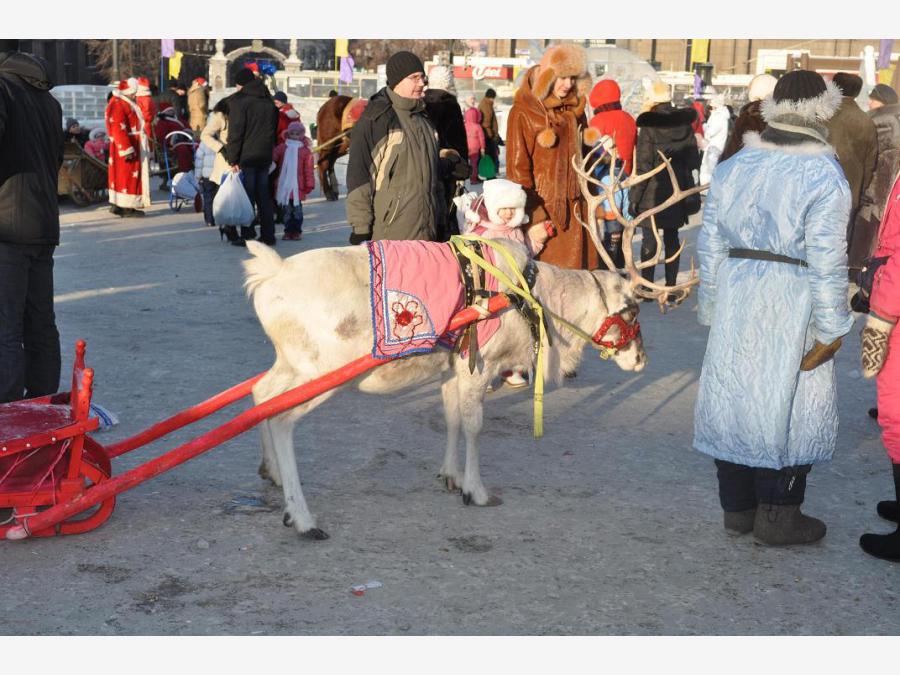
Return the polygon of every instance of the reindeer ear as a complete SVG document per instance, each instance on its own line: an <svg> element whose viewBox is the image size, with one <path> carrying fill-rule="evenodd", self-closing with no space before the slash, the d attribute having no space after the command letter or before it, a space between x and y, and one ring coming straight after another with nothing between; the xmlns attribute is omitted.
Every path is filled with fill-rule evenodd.
<svg viewBox="0 0 900 675"><path fill-rule="evenodd" d="M548 127L539 132L536 139L540 146L548 149L554 147L557 141L557 137L553 130Z"/></svg>

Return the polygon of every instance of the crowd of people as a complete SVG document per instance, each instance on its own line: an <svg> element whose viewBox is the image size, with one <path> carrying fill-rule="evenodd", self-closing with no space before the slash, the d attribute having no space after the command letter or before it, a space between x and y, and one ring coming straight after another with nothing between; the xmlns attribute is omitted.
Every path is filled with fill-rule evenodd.
<svg viewBox="0 0 900 675"><path fill-rule="evenodd" d="M592 83L583 49L573 44L552 45L524 75L508 115L506 139L499 138L494 90L458 101L450 68L435 65L427 75L421 58L410 52L395 52L386 63L387 85L372 96L351 130L346 207L350 245L375 240L445 241L458 232L519 241L535 259L571 269L602 268L601 256L582 224L596 214L607 253L617 268L623 267L622 222L663 205L674 193L667 171L647 177L589 215L572 158L583 157L597 144L615 146L618 159L596 162L593 178L598 185L651 171L666 156L680 190L709 183L705 202L694 194L654 214L660 237L642 237L641 261L658 259L657 242L663 244L665 286L677 285L679 231L701 208L699 322L710 327L696 406L694 448L715 460L725 530L771 545L809 544L825 537L825 523L801 512L809 470L835 452L837 425L834 356L853 324L853 311L866 314L861 359L863 375L877 378L878 417L900 501L900 336L892 331L900 315L900 178L900 105L896 91L881 83L868 92L869 112L856 105L864 82L856 75L841 72L828 81L810 70L758 76L750 83L748 101L735 115L722 95L675 106L670 88L659 81L647 89L643 107L636 119L622 108L620 86L611 78ZM188 89L176 81L157 98L144 78L123 80L109 97L105 130L88 134L72 119L61 129L61 114L39 60L15 52L0 54L0 254L0 323L0 401L53 392L59 377L59 353L52 309L52 252L59 236L56 202L31 196L51 193L63 141L81 143L92 156L108 156L111 210L121 216L139 215L149 202L147 163L151 140L168 145L179 171L194 171L200 186L205 222L215 226L215 196L229 173L237 174L257 216L250 223L220 227L221 236L239 247L254 239L276 246L275 220L283 221L285 241L302 237L303 202L315 188L313 148L298 110L248 68L235 74L236 91L209 110L206 83L198 78ZM22 143L41 150L42 171L28 175L34 190L13 193L7 177L17 172L7 161ZM900 527L891 535L864 534L859 545L876 557L900 562ZM900 523L898 500L880 502L878 514ZM525 385L524 368L503 374L511 386ZM20 101L32 100L41 117L26 121ZM506 145L506 178L499 178L499 147ZM468 187L480 185L481 195L457 200ZM657 272L653 264L640 272L651 282Z"/></svg>

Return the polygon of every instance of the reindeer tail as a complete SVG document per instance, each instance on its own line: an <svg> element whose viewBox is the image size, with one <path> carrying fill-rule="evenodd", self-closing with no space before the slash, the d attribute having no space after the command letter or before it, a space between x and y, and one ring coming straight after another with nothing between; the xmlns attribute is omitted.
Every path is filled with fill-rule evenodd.
<svg viewBox="0 0 900 675"><path fill-rule="evenodd" d="M261 285L273 278L280 272L284 261L273 248L259 242L250 240L246 242L248 252L253 256L249 259L242 261L245 272L245 279L244 286L248 296L252 297Z"/></svg>

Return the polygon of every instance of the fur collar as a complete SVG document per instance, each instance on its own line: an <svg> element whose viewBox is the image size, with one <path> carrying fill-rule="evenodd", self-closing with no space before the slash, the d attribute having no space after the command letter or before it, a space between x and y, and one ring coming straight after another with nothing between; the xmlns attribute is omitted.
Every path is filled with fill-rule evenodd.
<svg viewBox="0 0 900 675"><path fill-rule="evenodd" d="M831 145L819 143L811 140L808 142L803 142L792 145L782 145L763 140L758 132L751 132L744 133L743 142L745 147L770 151L774 151L794 155L835 155L835 150Z"/></svg>
<svg viewBox="0 0 900 675"><path fill-rule="evenodd" d="M826 91L817 97L798 101L794 101L786 99L776 102L771 95L765 98L762 103L761 110L764 119L768 122L787 116L801 118L810 123L825 122L831 118L840 106L843 98L841 91L832 81L826 81Z"/></svg>
<svg viewBox="0 0 900 675"><path fill-rule="evenodd" d="M684 126L693 124L697 117L697 111L692 108L677 108L671 107L660 110L653 110L645 112L639 115L636 121L637 127L668 128Z"/></svg>

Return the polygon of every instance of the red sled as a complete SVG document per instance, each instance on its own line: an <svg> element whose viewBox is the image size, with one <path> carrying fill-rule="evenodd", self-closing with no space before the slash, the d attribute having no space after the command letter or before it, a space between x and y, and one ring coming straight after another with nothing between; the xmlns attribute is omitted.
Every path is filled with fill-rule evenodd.
<svg viewBox="0 0 900 675"><path fill-rule="evenodd" d="M105 447L87 434L98 429L99 421L89 417L94 370L85 367L86 342L79 340L76 345L71 391L0 405L0 538L13 539L82 533L95 529L108 520L113 511L117 495L183 463L252 428L261 422L347 383L365 372L392 360L366 355L338 369L246 410L227 422L166 453L117 476L112 476L111 459L153 442L166 435L212 414L250 394L253 386L266 373L261 373L126 439ZM469 307L456 314L447 328L449 333L486 316L481 308ZM509 296L500 294L490 299L486 312L493 314L510 305Z"/></svg>

